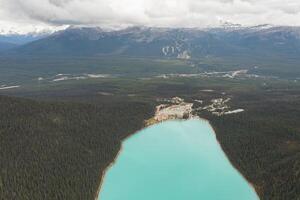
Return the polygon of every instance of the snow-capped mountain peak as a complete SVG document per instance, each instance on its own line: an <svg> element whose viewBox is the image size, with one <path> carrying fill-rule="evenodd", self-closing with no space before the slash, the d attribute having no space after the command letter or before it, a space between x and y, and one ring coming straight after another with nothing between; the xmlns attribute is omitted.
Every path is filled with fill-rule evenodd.
<svg viewBox="0 0 300 200"><path fill-rule="evenodd" d="M69 26L51 26L33 25L26 25L14 24L10 24L4 23L0 21L0 35L34 35L32 36L39 35L48 35L53 33L57 31L66 29Z"/></svg>

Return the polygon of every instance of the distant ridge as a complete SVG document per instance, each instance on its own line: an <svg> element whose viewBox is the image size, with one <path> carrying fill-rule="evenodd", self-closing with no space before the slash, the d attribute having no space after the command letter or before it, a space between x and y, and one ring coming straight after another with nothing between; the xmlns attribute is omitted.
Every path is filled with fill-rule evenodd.
<svg viewBox="0 0 300 200"><path fill-rule="evenodd" d="M14 44L7 42L1 42L0 40L0 52L3 51L4 51L15 48L16 47L18 46L15 44Z"/></svg>
<svg viewBox="0 0 300 200"><path fill-rule="evenodd" d="M54 28L53 29L47 28L35 27L31 27L32 30L21 30L23 29L18 27L14 27L6 28L0 27L0 42L7 42L9 43L21 45L49 36L54 33L60 30L63 30L68 27L64 27Z"/></svg>
<svg viewBox="0 0 300 200"><path fill-rule="evenodd" d="M13 53L27 55L117 55L140 56L150 56L188 59L203 56L237 56L248 55L279 56L289 56L298 57L300 52L300 27L291 27L264 25L249 27L238 26L238 25L225 24L224 26L213 28L200 29L196 28L164 28L142 27L131 27L119 30L105 30L98 27L71 27L54 33L44 38L32 42L17 48Z"/></svg>

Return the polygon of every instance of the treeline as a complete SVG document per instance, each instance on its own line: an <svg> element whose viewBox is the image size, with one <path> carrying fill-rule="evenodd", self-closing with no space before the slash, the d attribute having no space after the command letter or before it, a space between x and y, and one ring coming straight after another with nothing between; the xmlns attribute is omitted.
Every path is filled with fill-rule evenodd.
<svg viewBox="0 0 300 200"><path fill-rule="evenodd" d="M299 97L295 96L284 95L279 98L274 96L259 96L259 94L254 94L255 98L250 99L249 95L240 95L233 104L238 105L247 110L242 113L217 117L205 115L209 120L216 131L217 137L231 161L254 186L262 200L300 200L300 102Z"/></svg>
<svg viewBox="0 0 300 200"><path fill-rule="evenodd" d="M0 200L37 200L46 199L53 200L57 199L62 200L83 200L94 199L100 182L100 177L102 172L114 158L120 147L121 140L143 127L143 120L149 118L152 114L153 106L143 102L115 102L111 103L107 102L100 105L95 105L76 103L62 103L40 102L9 97L0 96Z"/></svg>

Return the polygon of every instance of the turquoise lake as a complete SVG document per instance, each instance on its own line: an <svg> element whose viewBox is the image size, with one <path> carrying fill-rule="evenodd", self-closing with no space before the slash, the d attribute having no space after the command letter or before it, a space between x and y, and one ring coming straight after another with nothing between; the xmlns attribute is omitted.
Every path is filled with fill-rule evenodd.
<svg viewBox="0 0 300 200"><path fill-rule="evenodd" d="M135 134L123 142L123 147L115 163L105 174L98 199L101 200L255 200L259 199L254 190L242 176L231 164L217 141L213 130L209 123L203 120L198 120L194 119L185 121L167 121L144 129Z"/></svg>

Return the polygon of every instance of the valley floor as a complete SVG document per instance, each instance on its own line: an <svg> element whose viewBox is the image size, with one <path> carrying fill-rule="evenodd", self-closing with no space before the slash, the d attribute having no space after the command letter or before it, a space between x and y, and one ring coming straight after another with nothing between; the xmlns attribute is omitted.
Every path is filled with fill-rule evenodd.
<svg viewBox="0 0 300 200"><path fill-rule="evenodd" d="M40 84L14 82L1 84L1 88L19 85L21 87L0 90L0 94L12 97L0 96L0 199L52 199L94 199L99 185L99 178L105 169L114 159L124 138L143 127L146 119L153 117L149 124L170 118L198 116L209 120L215 130L219 142L233 164L253 185L262 200L299 200L300 186L300 84L298 80L269 77L248 77L243 74L232 77L215 75L199 76L170 76L172 69L169 65L164 67L164 76L151 75L130 77L108 76L108 69L102 72L81 72L85 78L77 79L72 76L53 82L55 77L43 75L52 79L40 80ZM179 74L184 74L179 67L183 62L167 61L175 63ZM160 63L154 65L157 72ZM138 71L138 66L133 69ZM118 68L113 69L118 73Z"/></svg>

